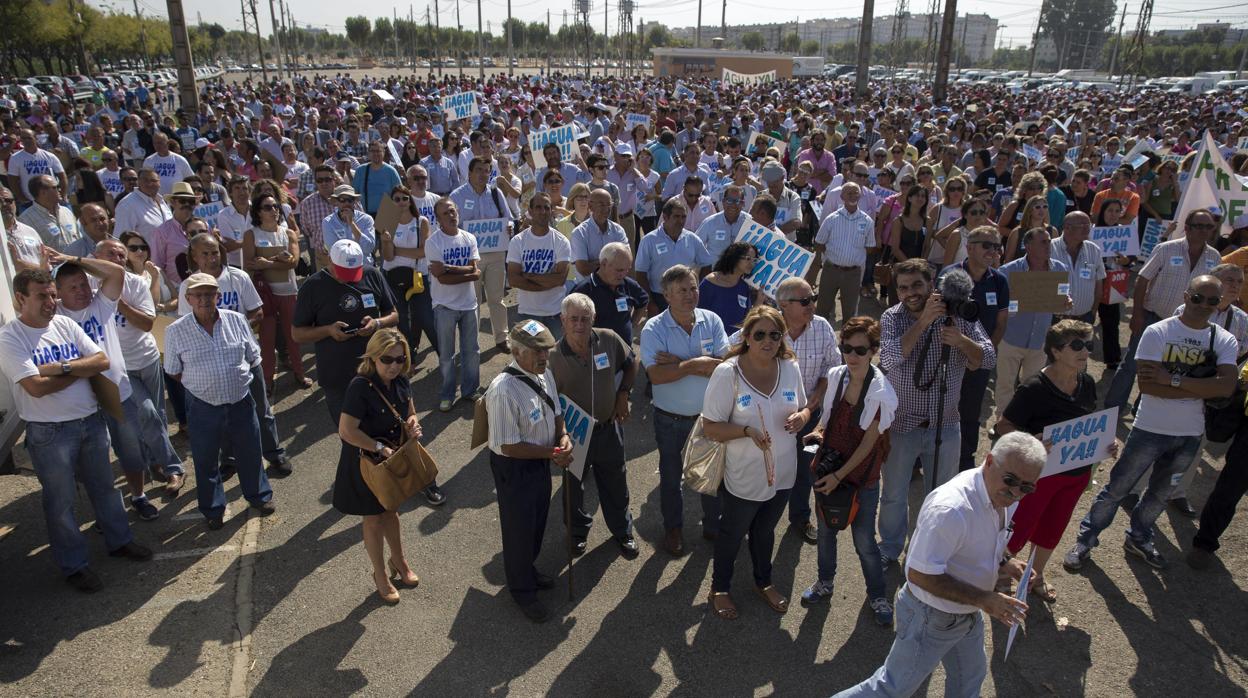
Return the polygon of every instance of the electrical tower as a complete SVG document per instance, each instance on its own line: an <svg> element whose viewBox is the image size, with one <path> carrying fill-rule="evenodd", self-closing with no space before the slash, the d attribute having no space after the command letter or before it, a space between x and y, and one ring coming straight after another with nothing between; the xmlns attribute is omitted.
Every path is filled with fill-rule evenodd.
<svg viewBox="0 0 1248 698"><path fill-rule="evenodd" d="M590 20L592 8L591 0L575 0L574 9L575 14L574 21L577 31L583 33L585 53L585 76L589 77L592 66L592 48L590 39L592 31Z"/></svg>
<svg viewBox="0 0 1248 698"><path fill-rule="evenodd" d="M633 20L634 0L619 0L618 6L619 10L619 24L617 32L620 42L621 62L625 75L631 76L632 70L632 52L634 25Z"/></svg>
<svg viewBox="0 0 1248 698"><path fill-rule="evenodd" d="M1123 65L1128 73L1128 89L1134 88L1137 77L1143 73L1144 51L1151 20L1154 5L1153 0L1144 0L1141 6L1134 36L1123 61Z"/></svg>
<svg viewBox="0 0 1248 698"><path fill-rule="evenodd" d="M907 33L905 26L909 16L908 5L908 0L898 0L893 20L890 54L890 67L896 69L899 54L902 50ZM864 66L860 65L857 70L862 71Z"/></svg>

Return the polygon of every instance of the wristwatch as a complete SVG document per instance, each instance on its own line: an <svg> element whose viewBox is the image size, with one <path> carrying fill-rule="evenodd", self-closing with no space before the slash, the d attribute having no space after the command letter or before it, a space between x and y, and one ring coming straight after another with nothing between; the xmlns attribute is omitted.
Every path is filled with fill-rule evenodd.
<svg viewBox="0 0 1248 698"><path fill-rule="evenodd" d="M1182 375L1177 373L1171 373L1170 383L1171 387L1175 388L1179 388L1181 383Z"/></svg>
<svg viewBox="0 0 1248 698"><path fill-rule="evenodd" d="M61 367L62 375L69 375L72 371L72 367L68 361L61 361Z"/></svg>

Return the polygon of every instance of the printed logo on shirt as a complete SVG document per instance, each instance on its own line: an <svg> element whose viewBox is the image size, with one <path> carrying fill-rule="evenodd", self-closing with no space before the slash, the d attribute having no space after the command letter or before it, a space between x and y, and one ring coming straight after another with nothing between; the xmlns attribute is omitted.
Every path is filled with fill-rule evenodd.
<svg viewBox="0 0 1248 698"><path fill-rule="evenodd" d="M608 356L605 352L594 355L594 362L596 369L601 370L609 368L609 361Z"/></svg>
<svg viewBox="0 0 1248 698"><path fill-rule="evenodd" d="M360 299L352 293L345 293L340 299L339 308L346 312L353 312L359 307Z"/></svg>
<svg viewBox="0 0 1248 698"><path fill-rule="evenodd" d="M47 161L40 159L28 160L24 163L25 174L33 176L47 174L51 173L49 165Z"/></svg>
<svg viewBox="0 0 1248 698"><path fill-rule="evenodd" d="M620 297L615 299L615 304L617 312L626 312L629 310L627 298Z"/></svg>
<svg viewBox="0 0 1248 698"><path fill-rule="evenodd" d="M713 341L710 339L706 339L701 341L701 349L702 355L711 355L713 352Z"/></svg>
<svg viewBox="0 0 1248 698"><path fill-rule="evenodd" d="M658 243L655 248L657 254L666 254L668 250L668 245L665 243Z"/></svg>
<svg viewBox="0 0 1248 698"><path fill-rule="evenodd" d="M987 306L991 306L995 307L997 304L997 292L985 292L985 303Z"/></svg>
<svg viewBox="0 0 1248 698"><path fill-rule="evenodd" d="M471 260L471 248L467 246L461 246L444 249L442 252L442 261L444 265L459 266L467 266Z"/></svg>
<svg viewBox="0 0 1248 698"><path fill-rule="evenodd" d="M1092 277L1092 273L1091 269L1085 268L1079 269L1080 278L1086 280L1090 280Z"/></svg>
<svg viewBox="0 0 1248 698"><path fill-rule="evenodd" d="M98 344L103 344L105 336L104 327L101 321L92 314L79 323L83 330L92 340Z"/></svg>
<svg viewBox="0 0 1248 698"><path fill-rule="evenodd" d="M784 402L796 404L796 392L792 390L786 390L782 392Z"/></svg>
<svg viewBox="0 0 1248 698"><path fill-rule="evenodd" d="M1189 375L1192 369L1204 362L1208 347L1207 332L1202 340L1190 337L1167 340L1162 352L1161 361L1167 371L1181 375Z"/></svg>
<svg viewBox="0 0 1248 698"><path fill-rule="evenodd" d="M740 395L737 400L737 404L738 408L743 409L747 409L751 404L752 399L751 395L747 394Z"/></svg>
<svg viewBox="0 0 1248 698"><path fill-rule="evenodd" d="M555 265L554 249L544 248L537 249L526 249L522 250L521 257L524 273L543 274L548 273Z"/></svg>
<svg viewBox="0 0 1248 698"><path fill-rule="evenodd" d="M363 307L371 309L377 306L376 300L373 293L364 293L361 297Z"/></svg>
<svg viewBox="0 0 1248 698"><path fill-rule="evenodd" d="M57 344L53 345L35 347L31 353L32 361L38 366L50 363L59 363L80 358L81 354L77 346L73 344Z"/></svg>
<svg viewBox="0 0 1248 698"><path fill-rule="evenodd" d="M176 177L177 173L177 166L176 162L157 162L152 163L152 167L160 177L162 179L170 179Z"/></svg>

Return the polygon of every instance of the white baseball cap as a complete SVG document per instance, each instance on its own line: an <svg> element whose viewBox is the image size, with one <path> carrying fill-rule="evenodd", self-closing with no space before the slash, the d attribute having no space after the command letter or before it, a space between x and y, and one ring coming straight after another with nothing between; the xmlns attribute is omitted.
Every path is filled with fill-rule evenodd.
<svg viewBox="0 0 1248 698"><path fill-rule="evenodd" d="M360 245L353 240L343 239L335 242L330 249L330 257L335 277L344 282L355 282L360 280L363 274L364 256Z"/></svg>

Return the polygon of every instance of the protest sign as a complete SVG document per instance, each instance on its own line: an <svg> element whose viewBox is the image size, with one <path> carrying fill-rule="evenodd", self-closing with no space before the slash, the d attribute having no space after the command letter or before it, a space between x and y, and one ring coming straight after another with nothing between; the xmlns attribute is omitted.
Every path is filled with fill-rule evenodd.
<svg viewBox="0 0 1248 698"><path fill-rule="evenodd" d="M1238 138L1237 145L1237 151L1242 152L1248 151L1248 136Z"/></svg>
<svg viewBox="0 0 1248 698"><path fill-rule="evenodd" d="M445 130L443 124L434 124L429 128L433 134L440 139L445 136Z"/></svg>
<svg viewBox="0 0 1248 698"><path fill-rule="evenodd" d="M1117 428L1118 407L1112 407L1107 409L1084 416L1051 425L1045 428L1042 435L1042 441L1051 446L1041 478L1099 462L1107 457L1109 447L1114 441Z"/></svg>
<svg viewBox="0 0 1248 698"><path fill-rule="evenodd" d="M773 82L776 78L776 70L767 71L762 73L750 74L739 73L724 67L723 72L722 79L725 84L737 84L745 86L752 86L768 82Z"/></svg>
<svg viewBox="0 0 1248 698"><path fill-rule="evenodd" d="M1008 278L1012 303L1017 300L1017 310L1021 312L1065 312L1067 293L1060 293L1059 286L1069 284L1069 274L1065 271L1022 271L1011 273Z"/></svg>
<svg viewBox="0 0 1248 698"><path fill-rule="evenodd" d="M374 228L378 233L382 232L395 233L402 210L399 205L389 196L382 196L379 202L378 212L374 218Z"/></svg>
<svg viewBox="0 0 1248 698"><path fill-rule="evenodd" d="M813 253L788 240L783 234L751 220L740 228L735 241L748 243L755 247L758 252L758 261L746 280L751 286L760 290L774 300L776 287L787 278L804 278L813 260Z"/></svg>
<svg viewBox="0 0 1248 698"><path fill-rule="evenodd" d="M559 400L563 415L565 428L573 446L573 460L566 469L579 480L583 479L584 466L595 423L593 417L567 396L560 394Z"/></svg>
<svg viewBox="0 0 1248 698"><path fill-rule="evenodd" d="M647 114L629 113L626 117L626 126L630 133L636 126L641 125L646 126L648 130L650 126L650 118Z"/></svg>
<svg viewBox="0 0 1248 698"><path fill-rule="evenodd" d="M751 156L755 154L764 154L766 150L773 147L778 149L780 153L780 157L783 158L788 146L787 141L772 137L764 133L757 131L753 131L747 143L746 152L747 156Z"/></svg>
<svg viewBox="0 0 1248 698"><path fill-rule="evenodd" d="M194 209L193 215L206 221L210 230L214 230L218 228L218 217L224 206L223 202L218 201L201 204Z"/></svg>
<svg viewBox="0 0 1248 698"><path fill-rule="evenodd" d="M479 254L484 254L488 252L505 252L509 240L506 234L507 218L493 218L468 221L461 223L463 229L474 236L476 240Z"/></svg>
<svg viewBox="0 0 1248 698"><path fill-rule="evenodd" d="M476 93L471 91L444 96L442 100L442 110L447 120L452 121L479 116Z"/></svg>
<svg viewBox="0 0 1248 698"><path fill-rule="evenodd" d="M1066 153L1066 158L1070 160L1073 163L1077 164L1078 162L1079 155L1081 151L1081 146L1068 147Z"/></svg>
<svg viewBox="0 0 1248 698"><path fill-rule="evenodd" d="M1034 163L1038 163L1044 160L1044 154L1039 149L1027 144L1023 144L1023 152L1026 157Z"/></svg>
<svg viewBox="0 0 1248 698"><path fill-rule="evenodd" d="M1117 304L1126 303L1128 290L1129 271L1125 269L1109 269L1106 273L1106 277L1103 283L1100 303L1111 304Z"/></svg>
<svg viewBox="0 0 1248 698"><path fill-rule="evenodd" d="M1165 228L1168 222L1160 219L1150 219L1146 224L1140 249L1140 256L1146 261L1151 255L1153 250L1158 243L1162 241L1165 232Z"/></svg>
<svg viewBox="0 0 1248 698"><path fill-rule="evenodd" d="M394 96L389 92L385 90L379 89L373 89L371 93L379 97L385 102L391 102L396 101Z"/></svg>
<svg viewBox="0 0 1248 698"><path fill-rule="evenodd" d="M572 162L578 154L577 141L579 137L577 124L569 124L559 127L530 133L528 139L536 167L540 169L546 167L546 159L543 153L543 149L545 145L552 143L559 147L562 162Z"/></svg>
<svg viewBox="0 0 1248 698"><path fill-rule="evenodd" d="M1102 250L1102 256L1109 257L1120 255L1129 256L1136 256L1140 254L1140 241L1136 234L1134 225L1121 225L1119 226L1096 226L1091 230L1090 240L1100 246Z"/></svg>
<svg viewBox="0 0 1248 698"><path fill-rule="evenodd" d="M687 87L682 82L677 82L674 92L675 99L692 99L696 98L696 93Z"/></svg>
<svg viewBox="0 0 1248 698"><path fill-rule="evenodd" d="M1211 134L1207 131L1197 153L1192 170L1191 177L1183 191L1174 220L1182 222L1191 211L1216 206L1220 208L1223 214L1220 234L1228 237L1231 231L1231 221L1248 212L1248 177L1237 175L1222 156ZM1183 226L1177 226L1173 234L1179 234Z"/></svg>

